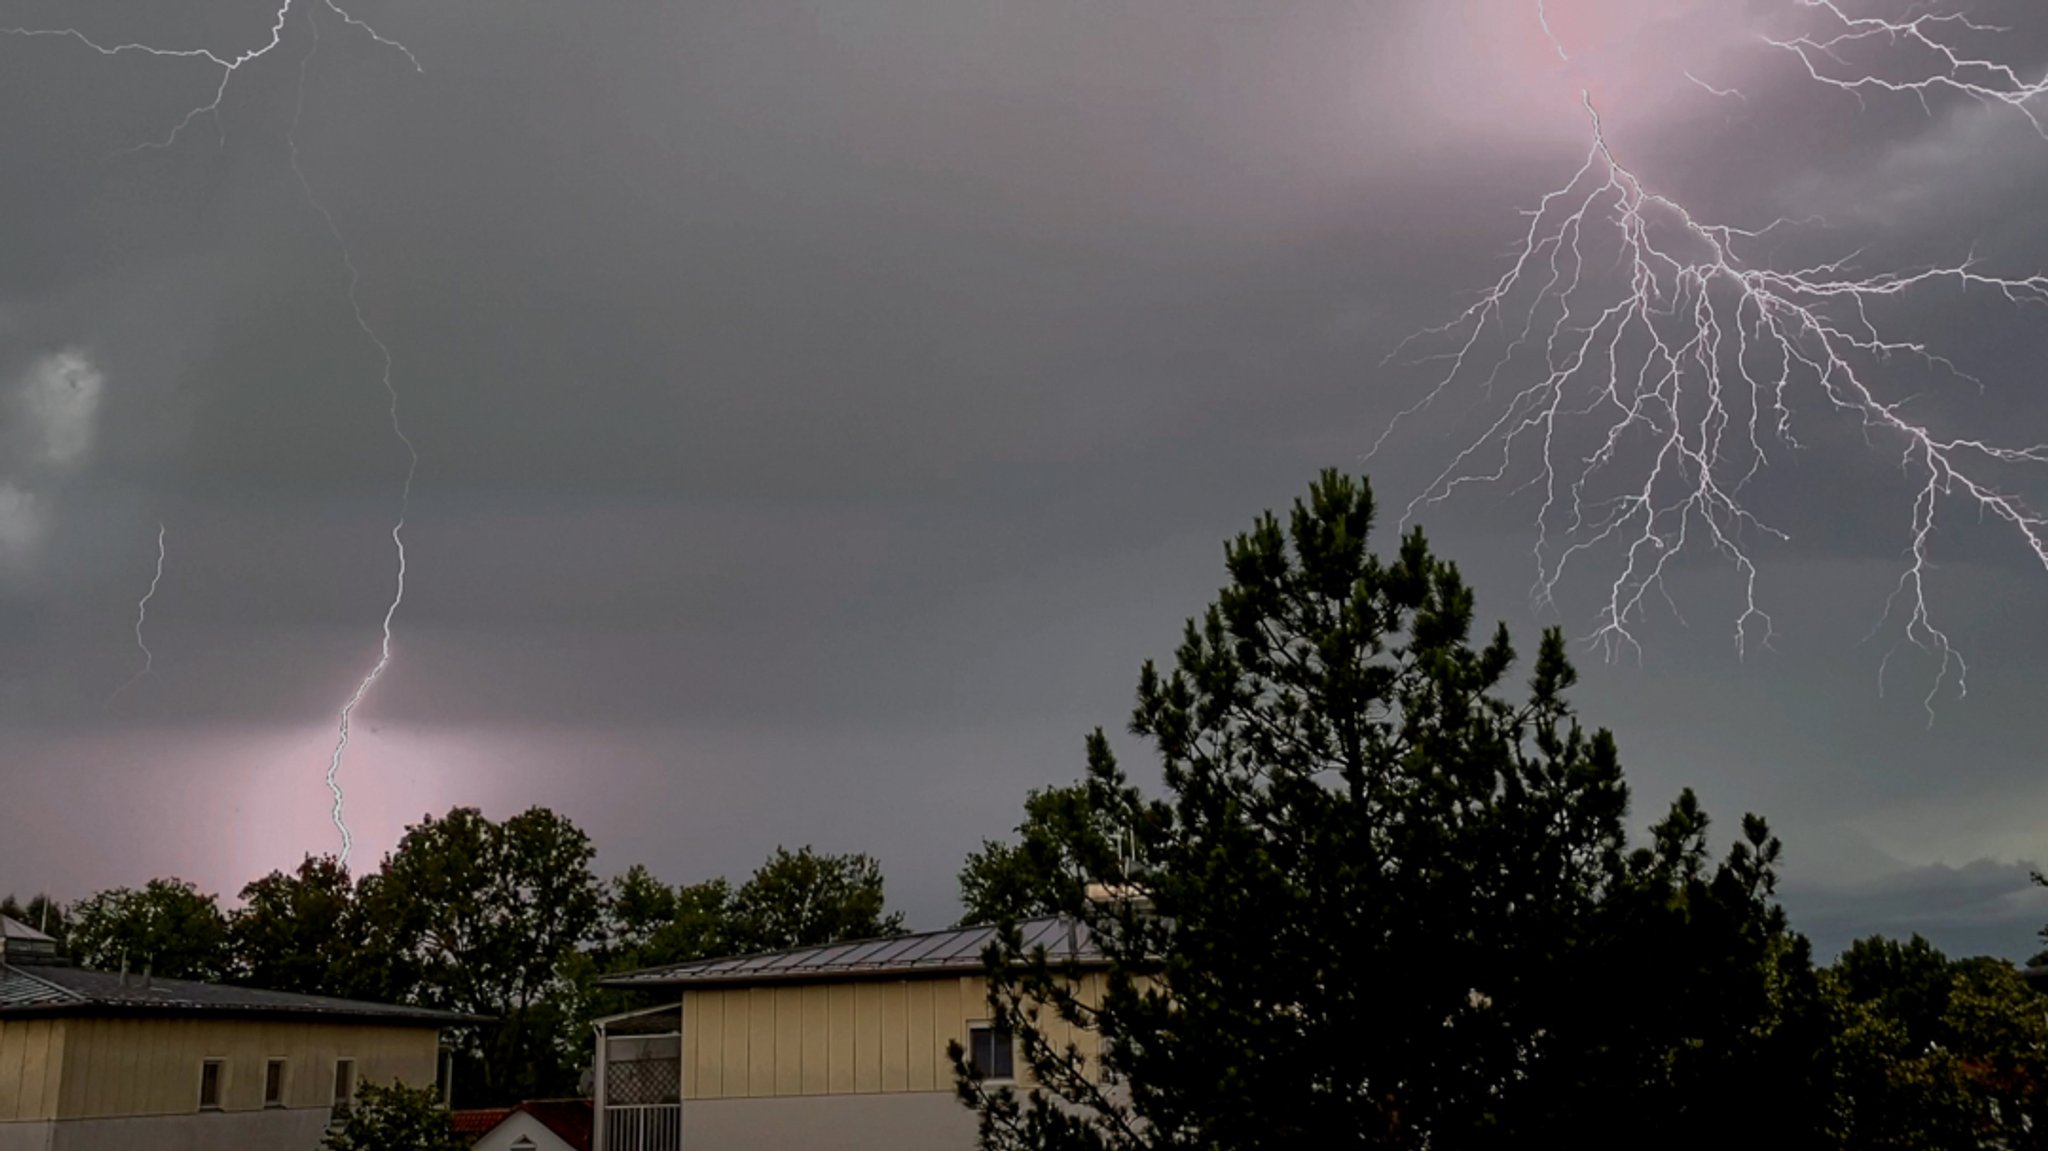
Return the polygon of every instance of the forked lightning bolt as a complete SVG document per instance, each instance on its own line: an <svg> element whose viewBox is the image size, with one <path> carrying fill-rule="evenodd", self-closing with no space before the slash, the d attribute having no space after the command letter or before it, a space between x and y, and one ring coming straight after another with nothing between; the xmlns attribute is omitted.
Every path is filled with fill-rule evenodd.
<svg viewBox="0 0 2048 1151"><path fill-rule="evenodd" d="M1883 373L1905 363L1937 377L1968 379L1949 358L1920 342L1886 335L1873 311L1942 285L1992 292L2010 303L2048 305L2048 276L1993 274L1973 256L1946 266L1862 274L1848 258L1784 268L1752 257L1765 235L1791 226L1785 219L1751 230L1704 222L1676 200L1653 191L1612 153L1594 102L1581 92L1593 142L1571 181L1541 198L1506 272L1452 322L1412 337L1448 340L1434 385L1381 434L1375 453L1396 426L1461 382L1474 381L1487 394L1527 356L1536 368L1493 421L1409 505L1409 514L1469 483L1501 481L1524 465L1543 494L1537 516L1535 598L1547 605L1570 566L1597 547L1620 553L1591 640L1612 656L1639 645L1631 632L1676 557L1690 545L1714 549L1737 570L1744 593L1733 631L1739 651L1770 641L1772 621L1760 606L1752 539L1784 536L1753 515L1741 496L1779 447L1795 448L1794 403L1804 395L1860 424L1866 440L1889 440L1915 487L1903 547L1906 562L1885 613L1904 615L1903 639L1934 655L1939 665L1924 703L1929 712L1946 686L1966 694L1968 666L1930 612L1927 584L1939 509L1953 502L2008 525L2035 561L2048 569L2048 519L2000 483L2011 468L2048 465L2048 444L2003 444L1937 432L1905 412L1907 399L1889 396ZM1901 22L1848 17L1830 0L1795 0L1840 23L1831 35L1767 41L1800 57L1815 80L1856 93L1949 90L2016 108L2041 130L2032 100L2048 89L2023 82L2012 68L1967 55L1946 36L1999 31L1952 15L1922 15ZM1935 66L1914 82L1844 74L1843 50L1863 42L1918 47ZM1589 453L1573 456L1559 439L1588 433Z"/></svg>
<svg viewBox="0 0 2048 1151"><path fill-rule="evenodd" d="M308 65L319 44L316 9L324 9L369 39L404 56L416 72L422 68L407 46L387 37L331 0L282 0L274 12L266 40L257 47L233 54L202 48L168 48L139 43L104 44L74 28L0 28L0 33L18 37L51 37L72 39L107 57L129 54L205 62L220 72L211 99L186 111L162 139L142 143L136 148L169 148L198 117L212 116L219 130L219 114L234 77L241 69L274 53L285 41L293 10L304 8L312 45L300 62L296 106L287 139L292 171L308 206L316 212L338 248L347 284L347 297L355 325L381 359L381 384L388 395L390 428L407 456L398 515L391 532L397 563L396 589L384 613L378 657L340 709L336 742L324 778L333 800L331 818L342 840L339 860L346 864L354 841L344 817L345 796L338 779L354 713L391 662L392 623L403 601L406 566L403 532L419 456L398 421L399 396L393 380L394 364L389 347L368 321L359 299L360 273L338 222L316 195L300 163L297 131L303 111Z"/></svg>
<svg viewBox="0 0 2048 1151"><path fill-rule="evenodd" d="M147 644L144 634L147 606L158 590L163 575L166 556L165 540L166 534L165 526L160 523L157 535L157 555L154 573L147 590L138 602L134 631L136 643L144 657L142 666L110 694L106 702L109 707L122 692L149 673L153 665L153 654Z"/></svg>

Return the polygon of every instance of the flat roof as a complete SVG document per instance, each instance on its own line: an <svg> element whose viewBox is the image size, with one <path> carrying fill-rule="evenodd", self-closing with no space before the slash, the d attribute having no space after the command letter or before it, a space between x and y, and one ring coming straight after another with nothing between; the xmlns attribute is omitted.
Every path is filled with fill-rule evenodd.
<svg viewBox="0 0 2048 1151"><path fill-rule="evenodd" d="M983 971L982 953L995 936L995 926L977 926L782 950L751 955L703 960L618 974L599 979L600 986L625 989L671 989L697 986L877 978ZM1058 918L1040 918L1018 924L1026 952L1043 948L1050 959L1100 967L1106 962L1085 923Z"/></svg>

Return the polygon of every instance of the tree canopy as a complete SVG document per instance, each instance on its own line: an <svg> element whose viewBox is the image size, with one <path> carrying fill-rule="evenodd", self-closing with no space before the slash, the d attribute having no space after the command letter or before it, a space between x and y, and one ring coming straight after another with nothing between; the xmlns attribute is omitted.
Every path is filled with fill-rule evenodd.
<svg viewBox="0 0 2048 1151"><path fill-rule="evenodd" d="M81 901L71 908L67 947L74 958L85 965L111 970L129 967L139 971L148 966L156 976L199 980L222 979L232 970L228 920L219 907L218 898L179 878L151 879L142 889L114 888Z"/></svg>
<svg viewBox="0 0 2048 1151"><path fill-rule="evenodd" d="M471 1142L456 1132L448 1114L430 1089L412 1088L398 1081L387 1086L365 1082L359 1086L357 1100L342 1120L329 1128L321 1142L322 1151L466 1151Z"/></svg>
<svg viewBox="0 0 2048 1151"><path fill-rule="evenodd" d="M1225 547L1230 584L1185 630L1172 671L1143 667L1130 729L1157 751L1165 795L1153 799L1129 781L1102 731L1087 740L1086 817L1039 855L1073 865L1076 880L1040 888L1062 912L1086 924L1111 966L1101 1001L1083 1001L1074 971L1022 950L1006 931L988 954L992 1009L1016 1037L1036 1091L983 1083L956 1051L958 1083L989 1148L1517 1147L1541 1139L1583 1143L1658 1122L1665 1145L1702 1146L1734 1137L1748 1118L1727 1100L1752 1100L1794 1144L1816 1135L1827 1119L1797 1087L1824 1072L1813 1042L1819 990L1805 949L1771 899L1778 844L1754 817L1724 859L1709 858L1706 816L1688 792L1654 828L1649 846L1631 850L1624 823L1630 803L1612 736L1582 728L1564 696L1576 679L1556 630L1545 633L1524 691L1504 692L1517 656L1503 625L1482 644L1472 641L1473 598L1454 565L1436 557L1417 530L1386 563L1367 550L1374 509L1366 484L1326 471L1284 524L1269 514ZM1100 1059L1053 1042L1049 1016L1094 1029ZM1087 899L1089 883L1144 898ZM1127 849L1091 829L1120 828Z"/></svg>
<svg viewBox="0 0 2048 1151"><path fill-rule="evenodd" d="M731 907L731 941L739 951L764 951L899 934L905 929L902 914L885 912L884 880L879 863L867 854L820 854L807 846L794 853L780 847L734 894Z"/></svg>

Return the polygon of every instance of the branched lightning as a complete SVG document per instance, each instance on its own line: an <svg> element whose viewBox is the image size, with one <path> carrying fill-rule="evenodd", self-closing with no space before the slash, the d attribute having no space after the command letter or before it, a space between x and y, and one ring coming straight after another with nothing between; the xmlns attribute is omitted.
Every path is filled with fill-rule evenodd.
<svg viewBox="0 0 2048 1151"><path fill-rule="evenodd" d="M1900 20L1845 15L1834 0L1794 0L1800 7L1825 12L1839 30L1821 37L1763 38L1768 44L1797 55L1814 81L1855 94L1860 102L1869 91L1911 94L1929 111L1928 94L1943 90L1963 95L1989 106L2005 106L2024 115L2037 132L2048 139L2048 125L2033 102L2048 94L2048 76L2034 82L2023 79L2012 66L1974 55L1960 42L1970 35L2008 33L2008 28L1977 23L1958 13L1926 13ZM1866 73L1856 74L1841 53L1870 44L1888 47L1907 45L1929 54L1935 66L1913 80L1891 80Z"/></svg>
<svg viewBox="0 0 2048 1151"><path fill-rule="evenodd" d="M149 673L153 665L153 654L147 644L144 634L147 606L158 590L163 575L166 556L166 528L160 522L157 537L157 557L153 576L148 588L138 602L134 631L136 643L144 658L142 666L110 694L106 702L108 708L129 687Z"/></svg>
<svg viewBox="0 0 2048 1151"><path fill-rule="evenodd" d="M1746 104L1747 99L1740 91L1732 88L1721 88L1707 82L1694 75L1691 71L1686 70L1682 73L1688 81L1710 94L1718 98L1733 98Z"/></svg>
<svg viewBox="0 0 2048 1151"><path fill-rule="evenodd" d="M406 567L403 532L419 455L399 423L399 396L393 380L394 364L390 348L368 321L359 299L360 273L344 235L331 211L318 198L300 163L297 132L303 112L308 66L320 43L315 8L323 8L377 44L401 54L416 72L423 69L410 48L385 35L332 0L279 0L263 44L237 53L225 53L206 48L167 48L134 42L105 44L74 28L0 27L0 34L24 38L60 38L73 40L104 56L138 55L205 62L220 73L210 99L186 111L161 139L144 142L126 151L170 148L196 119L212 116L223 145L226 139L219 114L235 75L248 65L272 54L284 43L293 9L303 7L312 43L299 65L297 99L288 136L291 169L306 203L319 217L339 250L347 282L347 297L355 326L376 351L381 360L381 383L388 397L389 426L408 457L397 516L391 534L397 561L396 589L383 614L378 658L340 710L336 743L324 777L333 798L331 818L343 841L339 859L346 864L354 841L344 818L345 796L338 779L354 713L391 662L393 621L403 601Z"/></svg>
<svg viewBox="0 0 2048 1151"><path fill-rule="evenodd" d="M1923 704L1929 712L1945 687L1966 694L1968 665L1930 612L1927 584L1939 508L1956 502L2009 525L2035 560L2048 570L2048 518L1999 483L2012 466L2048 465L2048 444L2010 446L1941 433L1905 412L1909 399L1888 398L1885 374L1902 366L1969 381L1950 359L1922 343L1885 334L1875 310L1939 285L1991 292L2016 305L2048 305L2048 275L1992 275L1972 256L1946 266L1864 273L1851 268L1856 255L1789 269L1751 258L1761 239L1796 222L1782 219L1754 230L1709 223L1645 183L1614 157L1591 96L1580 93L1593 142L1571 180L1541 198L1504 274L1452 321L1409 338L1446 340L1451 350L1424 359L1444 365L1425 395L1396 418L1372 448L1377 452L1394 428L1465 380L1489 395L1521 355L1536 358L1534 377L1408 506L1409 515L1471 483L1501 481L1526 466L1543 495L1536 519L1534 598L1548 606L1569 566L1596 547L1620 551L1590 641L1609 657L1641 647L1632 631L1653 592L1668 599L1664 576L1689 544L1719 553L1739 575L1744 595L1733 629L1738 652L1771 642L1773 621L1760 605L1753 540L1787 537L1752 514L1742 495L1780 449L1796 449L1794 398L1805 394L1859 422L1866 440L1889 439L1914 487L1901 574L1884 612L1904 616L1903 640L1931 654L1939 665ZM1868 88L1925 95L1938 87L2018 108L2039 131L2043 122L2026 105L2044 86L2024 84L2013 69L1963 54L1951 34L1998 31L1956 16L1926 15L1894 22L1848 17L1830 0L1796 0L1842 22L1837 35L1769 41L1800 56L1816 80L1859 94ZM1830 73L1850 43L1881 38L1934 51L1941 69L1912 83ZM1565 441L1582 428L1591 450L1575 456ZM1496 355L1484 338L1491 329L1504 341Z"/></svg>

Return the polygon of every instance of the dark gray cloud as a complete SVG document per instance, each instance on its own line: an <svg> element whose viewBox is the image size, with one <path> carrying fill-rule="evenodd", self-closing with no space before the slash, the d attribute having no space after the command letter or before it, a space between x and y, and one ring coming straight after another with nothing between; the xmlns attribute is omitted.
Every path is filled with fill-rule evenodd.
<svg viewBox="0 0 2048 1151"><path fill-rule="evenodd" d="M1137 663L1164 652L1221 578L1219 541L1330 463L1350 466L1428 377L1381 361L1405 333L1446 319L1497 273L1522 209L1570 174L1586 148L1584 120L1530 29L1489 4L945 4L899 0L865 5L361 4L360 13L413 48L425 71L329 22L311 66L299 139L304 170L351 242L365 315L392 348L407 430L422 449L396 658L345 768L360 843L374 853L423 810L554 803L595 832L610 866L644 859L677 879L748 866L778 841L878 851L916 919L943 918L960 854L1013 822L1025 788L1075 776L1083 731L1122 723ZM0 887L51 883L70 893L176 870L222 888L332 843L319 776L333 713L368 663L393 576L388 536L404 455L389 435L376 355L353 325L340 258L292 179L285 139L307 37L296 23L280 54L238 75L218 124L201 118L175 149L111 158L211 91L203 70L47 41L0 40L0 330L0 381L77 348L105 375L92 459L36 498L45 526L34 568L0 584L0 761L8 764ZM1759 548L1778 650L1736 657L1729 572L1702 559L1672 580L1685 620L1651 618L1641 665L1588 663L1582 706L1621 735L1645 821L1687 783L1724 819L1762 809L1788 837L1796 908L1837 935L1867 926L1983 941L2014 922L1978 890L1980 860L2048 858L2037 830L2042 572L1994 526L1955 516L1941 538L1937 609L1973 665L1970 696L1921 711L1930 664L1910 648L1877 680L1894 628L1863 644L1898 576L1912 488L1858 430L1817 419L1753 496L1793 542ZM2023 121L1953 100L1869 102L1815 90L1720 4L1586 2L1564 20L1601 76L1611 136L1646 177L1731 222L1818 211L1830 222L1786 251L1912 262L1977 250L2004 271L2048 265L2048 235L2032 202L2048 152ZM1985 381L1929 391L1928 418L2031 441L2048 421L2033 394L2043 318L1968 298L1915 303L1896 318ZM1530 493L1472 488L1421 517L1518 633L1591 625L1597 571L1565 587L1555 616L1530 609ZM195 14L0 0L0 24L87 20L95 36L246 47L264 26L263 5L223 1ZM1369 464L1394 518L1487 413L1476 395L1453 397ZM156 670L103 710L138 658L131 628L162 520L170 559L149 619ZM2015 58L2040 59L2047 26L2016 4ZM1653 63L1665 57L1748 96L1730 106Z"/></svg>

